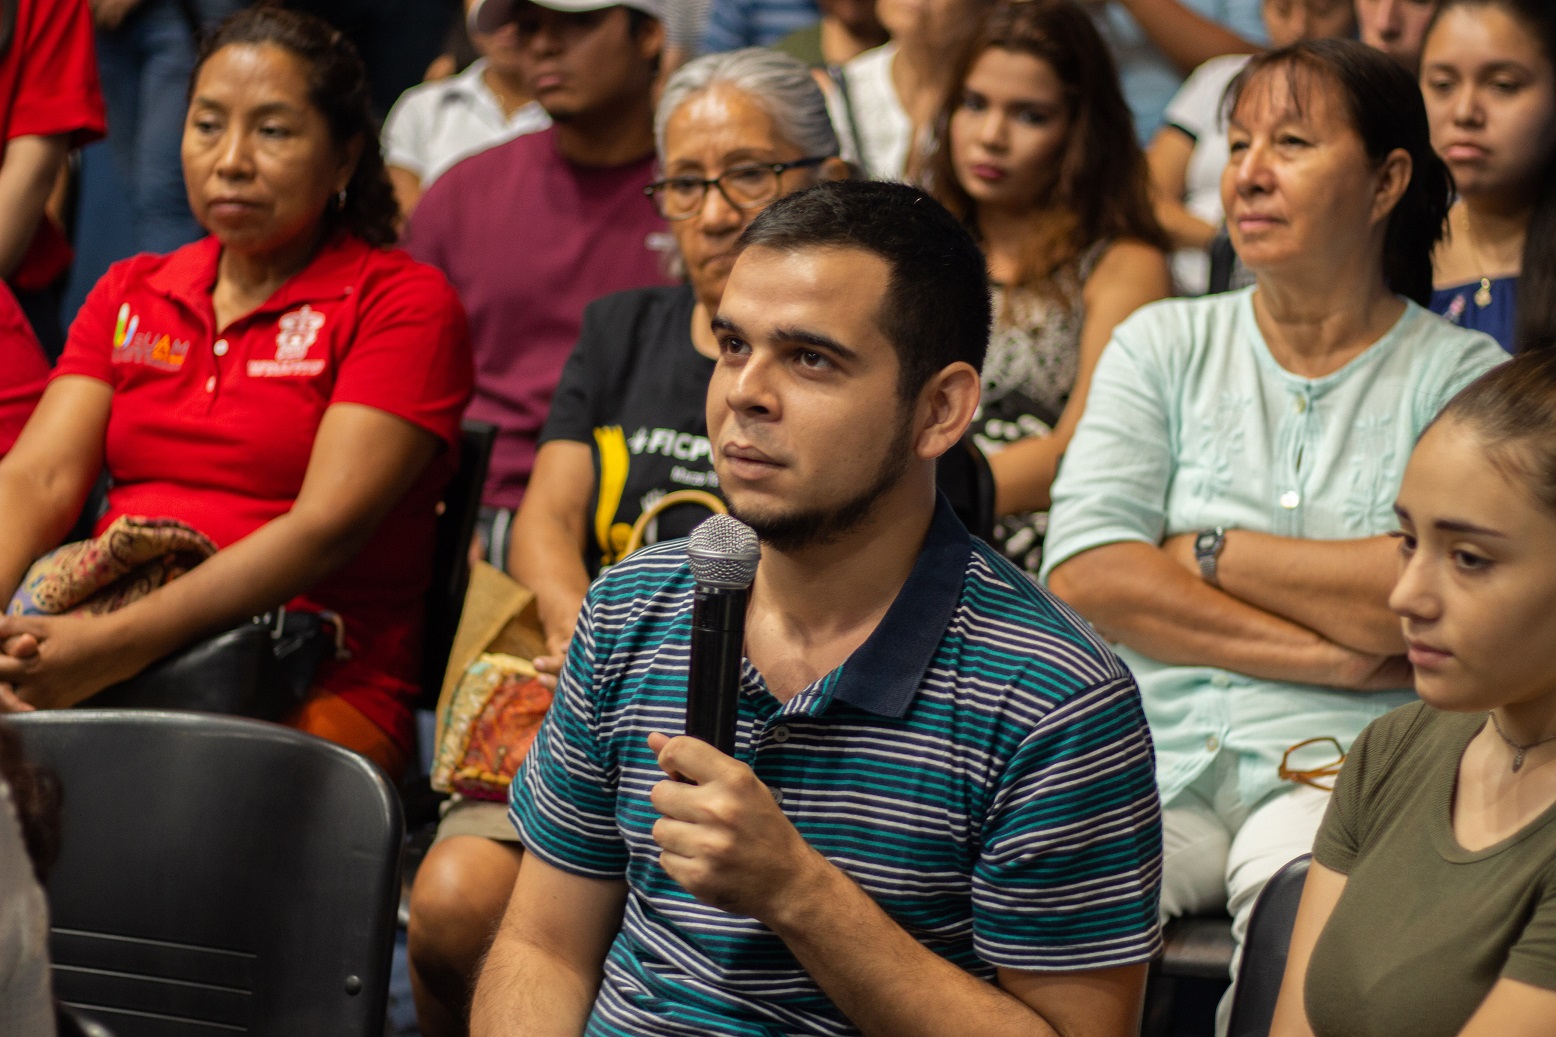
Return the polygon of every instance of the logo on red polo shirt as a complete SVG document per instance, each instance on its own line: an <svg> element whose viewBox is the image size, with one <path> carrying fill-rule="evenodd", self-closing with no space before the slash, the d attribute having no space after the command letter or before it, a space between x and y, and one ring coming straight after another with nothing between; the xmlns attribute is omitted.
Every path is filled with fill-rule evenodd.
<svg viewBox="0 0 1556 1037"><path fill-rule="evenodd" d="M326 320L325 315L306 305L284 315L279 319L279 330L276 337L276 354L274 360L249 360L246 371L250 377L314 376L324 371L325 359L308 359L308 354Z"/></svg>
<svg viewBox="0 0 1556 1037"><path fill-rule="evenodd" d="M119 310L112 340L113 347L111 361L116 364L138 364L165 371L179 371L183 365L192 344L186 340L174 340L170 335L140 330L140 316L133 313L128 303L123 303Z"/></svg>

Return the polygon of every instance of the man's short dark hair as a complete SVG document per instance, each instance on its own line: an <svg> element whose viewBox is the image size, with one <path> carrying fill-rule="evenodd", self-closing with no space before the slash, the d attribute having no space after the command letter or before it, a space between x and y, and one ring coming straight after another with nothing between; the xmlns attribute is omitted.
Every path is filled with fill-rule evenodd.
<svg viewBox="0 0 1556 1037"><path fill-rule="evenodd" d="M829 182L780 198L767 207L740 236L735 249L756 247L788 252L820 248L853 248L873 254L887 262L891 275L877 315L878 326L897 351L900 366L899 394L911 401L935 373L960 360L981 371L986 351L992 314L986 267L982 252L963 225L927 193L902 183L845 180Z"/></svg>

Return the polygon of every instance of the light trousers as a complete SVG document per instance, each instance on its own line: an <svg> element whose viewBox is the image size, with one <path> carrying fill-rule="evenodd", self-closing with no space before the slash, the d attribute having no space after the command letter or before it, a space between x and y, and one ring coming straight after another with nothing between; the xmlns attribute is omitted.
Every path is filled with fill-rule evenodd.
<svg viewBox="0 0 1556 1037"><path fill-rule="evenodd" d="M1217 1008L1217 1037L1226 1033L1237 972L1253 906L1265 883L1284 865L1311 850L1331 794L1308 786L1294 784L1249 809L1238 796L1236 756L1224 752L1214 765L1166 805L1163 816L1164 863L1161 919L1225 909L1232 918L1232 933L1236 946L1230 972L1234 983Z"/></svg>

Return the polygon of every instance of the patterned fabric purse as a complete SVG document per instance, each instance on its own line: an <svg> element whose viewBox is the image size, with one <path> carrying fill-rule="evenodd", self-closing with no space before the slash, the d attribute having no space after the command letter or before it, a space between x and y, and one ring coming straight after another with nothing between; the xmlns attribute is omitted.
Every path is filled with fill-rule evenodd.
<svg viewBox="0 0 1556 1037"><path fill-rule="evenodd" d="M328 657L347 658L342 621L333 613L280 609L254 617L227 631L188 645L153 663L142 672L83 701L83 706L97 708L185 709L278 720L306 696L319 666ZM181 576L217 552L217 545L192 527L172 519L119 516L98 537L64 545L35 561L6 608L9 615L102 615L122 608Z"/></svg>
<svg viewBox="0 0 1556 1037"><path fill-rule="evenodd" d="M436 748L429 782L434 790L481 800L507 800L512 779L534 739L552 699L552 691L541 684L529 659L544 653L545 644L533 593L497 568L483 562L474 567L438 702ZM623 556L641 547L647 524L663 510L681 503L697 503L719 514L726 510L721 500L704 491L682 491L667 495L643 513L624 538Z"/></svg>
<svg viewBox="0 0 1556 1037"><path fill-rule="evenodd" d="M501 653L483 653L464 673L455 692L438 718L446 737L440 744L431 779L434 788L460 794L470 799L505 800L510 783L536 735L552 699L552 691L538 682L535 669L528 660Z"/></svg>
<svg viewBox="0 0 1556 1037"><path fill-rule="evenodd" d="M65 545L39 558L31 567L7 607L7 615L108 614L144 596L185 573L217 552L217 546L202 534L178 520L122 516L114 520L100 537Z"/></svg>
<svg viewBox="0 0 1556 1037"><path fill-rule="evenodd" d="M513 777L551 701L552 692L539 683L529 659L543 653L544 645L533 593L493 566L481 561L471 571L470 582L437 707L437 730L430 782L435 790L483 800L504 800Z"/></svg>

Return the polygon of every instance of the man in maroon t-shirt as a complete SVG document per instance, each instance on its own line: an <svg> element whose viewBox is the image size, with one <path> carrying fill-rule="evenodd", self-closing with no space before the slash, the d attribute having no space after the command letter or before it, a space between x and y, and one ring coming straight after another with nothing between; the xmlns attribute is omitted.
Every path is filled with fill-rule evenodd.
<svg viewBox="0 0 1556 1037"><path fill-rule="evenodd" d="M533 94L553 119L553 127L491 148L459 163L436 181L414 209L403 242L415 257L442 269L460 295L468 313L476 370L475 395L466 415L496 424L500 431L483 497L483 526L489 559L503 568L512 513L522 500L540 435L561 370L578 337L585 305L601 296L630 288L669 283L663 250L671 246L668 230L643 190L654 178L653 87L663 41L661 0L483 0L472 16L479 31L516 31L520 63ZM409 951L420 1026L426 1037L461 1034L476 967L510 893L518 847L484 838L449 838L441 841L419 873L412 899ZM439 835L488 835L485 824L508 828L504 812L466 811L481 821L462 828L452 811Z"/></svg>
<svg viewBox="0 0 1556 1037"><path fill-rule="evenodd" d="M417 258L443 269L468 311L478 379L468 417L495 423L500 431L483 497L482 526L489 558L500 567L506 562L506 530L526 488L536 446L561 369L578 336L584 305L603 294L668 282L663 252L670 237L642 188L654 179L652 88L664 36L659 21L664 0L484 0L472 15L481 31L497 31L512 22L529 86L553 119L553 127L495 147L461 162L440 178L420 201L409 222L403 245Z"/></svg>

